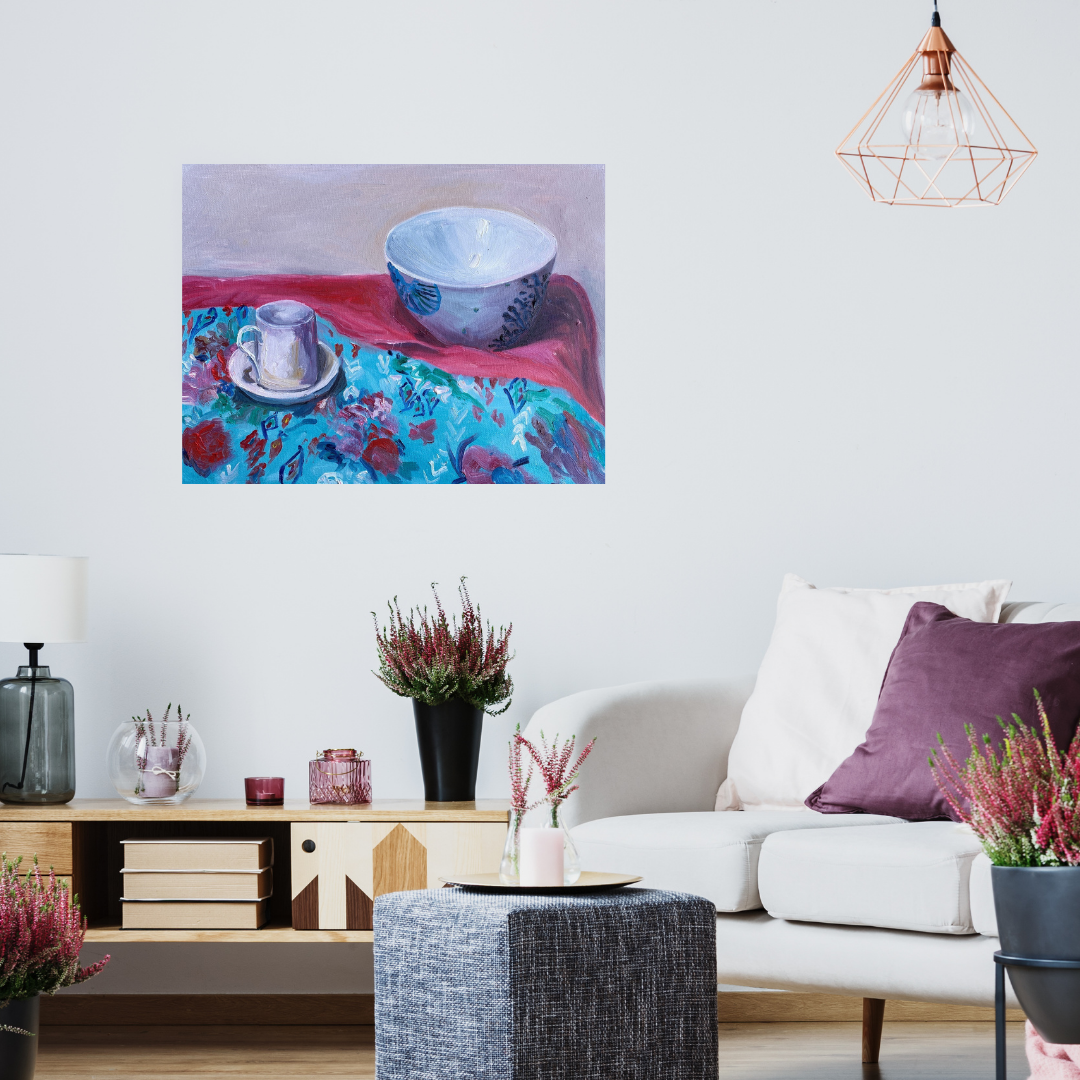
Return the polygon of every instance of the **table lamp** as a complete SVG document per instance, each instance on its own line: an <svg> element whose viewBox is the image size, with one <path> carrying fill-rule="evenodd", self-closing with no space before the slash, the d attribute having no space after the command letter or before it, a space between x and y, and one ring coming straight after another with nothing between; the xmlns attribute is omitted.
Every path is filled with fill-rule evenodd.
<svg viewBox="0 0 1080 1080"><path fill-rule="evenodd" d="M0 641L23 642L29 653L29 664L18 667L17 677L0 680L0 802L16 804L48 804L68 802L75 794L75 765L73 688L67 680L52 677L49 666L39 666L39 652L46 643L82 642L86 636L88 558L0 553Z"/></svg>

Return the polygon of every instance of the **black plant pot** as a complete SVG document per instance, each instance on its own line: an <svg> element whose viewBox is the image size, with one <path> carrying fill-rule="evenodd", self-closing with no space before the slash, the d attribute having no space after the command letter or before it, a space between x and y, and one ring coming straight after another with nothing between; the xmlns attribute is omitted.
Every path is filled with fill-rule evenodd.
<svg viewBox="0 0 1080 1080"><path fill-rule="evenodd" d="M1029 959L1080 961L1080 867L1049 867L1037 868L992 866L992 881L1002 954ZM1080 969L1064 969L1009 966L1008 975L1022 1008L1042 1037L1050 1043L1080 1044Z"/></svg>
<svg viewBox="0 0 1080 1080"><path fill-rule="evenodd" d="M32 1080L35 1072L39 1029L39 994L31 997L10 1001L8 1005L0 1010L0 1025L16 1027L33 1032L33 1037L9 1032L0 1032L0 1079L5 1080Z"/></svg>
<svg viewBox="0 0 1080 1080"><path fill-rule="evenodd" d="M416 728L426 802L474 801L483 716L483 711L458 698L436 706L430 706L413 699Z"/></svg>

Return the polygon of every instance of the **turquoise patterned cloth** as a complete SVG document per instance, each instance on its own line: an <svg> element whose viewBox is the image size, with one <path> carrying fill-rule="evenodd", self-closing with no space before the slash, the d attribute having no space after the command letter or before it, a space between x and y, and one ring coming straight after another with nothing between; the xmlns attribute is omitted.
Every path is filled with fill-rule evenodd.
<svg viewBox="0 0 1080 1080"><path fill-rule="evenodd" d="M453 375L396 351L375 349L342 337L328 321L318 318L320 340L333 347L342 369L331 389L318 400L284 408L258 404L232 383L226 366L240 327L254 321L254 308L225 306L187 311L183 323L183 483L446 483L604 483L604 429L564 390L532 384L521 378L495 379Z"/></svg>

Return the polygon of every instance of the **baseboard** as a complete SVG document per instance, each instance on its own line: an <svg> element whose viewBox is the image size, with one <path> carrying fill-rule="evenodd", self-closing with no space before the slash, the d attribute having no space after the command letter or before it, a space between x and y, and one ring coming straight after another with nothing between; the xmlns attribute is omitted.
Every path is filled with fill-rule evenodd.
<svg viewBox="0 0 1080 1080"><path fill-rule="evenodd" d="M767 1022L862 1022L862 998L808 993L746 992L726 992L717 994L718 1021L722 1023ZM888 1000L885 1007L884 1022L993 1022L994 1008L894 1000ZM1021 1010L1008 1009L1007 1019L1022 1021L1025 1017Z"/></svg>
<svg viewBox="0 0 1080 1080"><path fill-rule="evenodd" d="M73 994L41 998L41 1024L54 1026L267 1025L285 1026L368 1025L374 1024L374 996L361 994L291 995L257 994L188 995L131 995ZM862 998L802 993L727 992L716 995L719 1023L776 1022L862 1022ZM993 1022L993 1008L890 1000L885 1007L885 1022ZM1024 1020L1022 1011L1009 1009L1008 1020Z"/></svg>
<svg viewBox="0 0 1080 1080"><path fill-rule="evenodd" d="M83 1025L99 1026L196 1025L273 1025L277 1026L370 1025L374 1024L374 996L369 994L278 995L272 994L171 995L69 994L41 998L41 1024L56 1026Z"/></svg>

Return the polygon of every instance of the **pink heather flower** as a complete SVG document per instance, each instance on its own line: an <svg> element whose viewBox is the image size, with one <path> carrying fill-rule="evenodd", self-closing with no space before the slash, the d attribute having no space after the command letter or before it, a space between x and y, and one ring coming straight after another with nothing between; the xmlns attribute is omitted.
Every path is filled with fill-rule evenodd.
<svg viewBox="0 0 1080 1080"><path fill-rule="evenodd" d="M1008 726L998 717L1006 736L997 750L988 734L982 737L982 748L970 725L966 726L971 753L962 766L938 735L940 748L931 754L930 763L939 788L959 818L971 826L994 864L1018 866L1080 866L1080 730L1064 755L1056 747L1043 702L1036 689L1035 700L1042 733L1026 726L1016 713Z"/></svg>
<svg viewBox="0 0 1080 1080"><path fill-rule="evenodd" d="M522 749L527 746L531 755L533 751L529 743L520 733L520 724L517 724L514 737L510 740L509 769L511 788L511 808L515 815L519 818L532 809L540 805L543 800L538 800L530 804L528 800L528 790L531 780L531 761L529 773L523 777L522 766Z"/></svg>
<svg viewBox="0 0 1080 1080"><path fill-rule="evenodd" d="M146 766L146 751L148 747L167 747L167 723L171 708L170 702L160 723L160 732L155 728L152 715L148 709L145 717L133 716L132 720L136 725L137 736L136 751L137 768L143 770ZM178 726L176 747L178 751L177 769L181 769L191 743L191 730L189 726L190 714L184 715L181 707L178 706L177 719Z"/></svg>
<svg viewBox="0 0 1080 1080"><path fill-rule="evenodd" d="M486 629L479 608L473 604L462 577L458 590L462 605L461 621L448 619L434 584L436 616L431 619L426 609L410 611L407 620L402 614L396 600L390 606L390 626L381 631L375 614L376 644L380 665L377 677L395 693L435 706L458 697L493 716L509 709L514 684L505 669L512 658L508 647L513 624L496 632L489 622Z"/></svg>
<svg viewBox="0 0 1080 1080"><path fill-rule="evenodd" d="M0 859L0 1005L40 993L52 994L60 988L82 982L100 972L111 957L85 968L79 968L79 954L84 939L86 924L80 917L78 898L70 896L65 882L59 884L53 871L45 881L36 863L32 873L20 876L18 870L21 858L13 861L2 855Z"/></svg>
<svg viewBox="0 0 1080 1080"><path fill-rule="evenodd" d="M535 746L519 734L515 734L515 741L523 745L539 768L544 781L547 794L546 800L551 808L553 825L557 824L557 808L579 787L575 782L581 766L590 754L596 739L591 740L571 764L576 739L573 735L560 747L557 734L550 747L541 731L541 751L537 750Z"/></svg>

